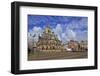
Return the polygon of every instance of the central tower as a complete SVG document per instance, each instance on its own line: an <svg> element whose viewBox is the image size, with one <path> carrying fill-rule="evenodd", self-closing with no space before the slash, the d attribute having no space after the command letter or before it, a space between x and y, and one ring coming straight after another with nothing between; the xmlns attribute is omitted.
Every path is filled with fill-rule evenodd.
<svg viewBox="0 0 100 76"><path fill-rule="evenodd" d="M54 33L53 31L52 33L52 28L51 30L50 26L46 26L43 33L42 34L40 38L39 36L39 39L37 43L37 46L38 50L43 51L59 51L64 50L64 48L61 41L60 41Z"/></svg>

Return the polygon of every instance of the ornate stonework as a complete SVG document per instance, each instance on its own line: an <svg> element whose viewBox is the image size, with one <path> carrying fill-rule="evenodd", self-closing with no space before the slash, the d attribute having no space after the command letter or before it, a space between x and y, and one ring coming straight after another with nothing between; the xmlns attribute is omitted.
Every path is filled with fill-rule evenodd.
<svg viewBox="0 0 100 76"><path fill-rule="evenodd" d="M47 26L41 36L42 37L39 37L37 44L36 42L37 48L38 50L43 51L60 51L64 50L64 45L62 43L57 37L54 33L55 32L52 32L51 28L48 26Z"/></svg>

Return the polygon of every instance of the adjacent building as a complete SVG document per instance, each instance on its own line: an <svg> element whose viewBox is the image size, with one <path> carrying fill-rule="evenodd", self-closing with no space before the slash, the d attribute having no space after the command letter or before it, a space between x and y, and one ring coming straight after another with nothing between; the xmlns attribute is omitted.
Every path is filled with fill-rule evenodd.
<svg viewBox="0 0 100 76"><path fill-rule="evenodd" d="M69 48L73 51L79 51L79 45L78 41L70 40L67 45L68 45L68 49Z"/></svg>

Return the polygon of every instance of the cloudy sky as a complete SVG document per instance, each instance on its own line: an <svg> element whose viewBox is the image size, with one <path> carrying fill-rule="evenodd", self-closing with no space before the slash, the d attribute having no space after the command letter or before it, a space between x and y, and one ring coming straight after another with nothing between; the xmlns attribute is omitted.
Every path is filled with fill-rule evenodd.
<svg viewBox="0 0 100 76"><path fill-rule="evenodd" d="M51 27L53 32L58 36L58 39L65 43L68 41L73 39L74 40L80 41L81 40L87 40L88 24L88 17L84 17L72 16L50 16L44 15L46 16L42 15L30 15L26 16L28 17L28 39L31 41L29 42L33 41L34 38L34 41L38 41L38 37L40 34L40 37L43 31L47 25L51 25L49 26Z"/></svg>

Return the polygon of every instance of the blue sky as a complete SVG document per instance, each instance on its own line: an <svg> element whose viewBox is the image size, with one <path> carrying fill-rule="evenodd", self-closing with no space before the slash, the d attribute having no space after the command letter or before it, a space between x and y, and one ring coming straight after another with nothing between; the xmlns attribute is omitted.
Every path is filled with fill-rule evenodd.
<svg viewBox="0 0 100 76"><path fill-rule="evenodd" d="M28 33L31 33L32 35L37 34L37 37L39 34L40 36L46 26L49 25L52 29L52 30L58 37L58 39L64 42L68 41L72 39L80 41L78 40L87 40L88 25L88 17L84 17L72 16L57 16L43 15L28 15Z"/></svg>

